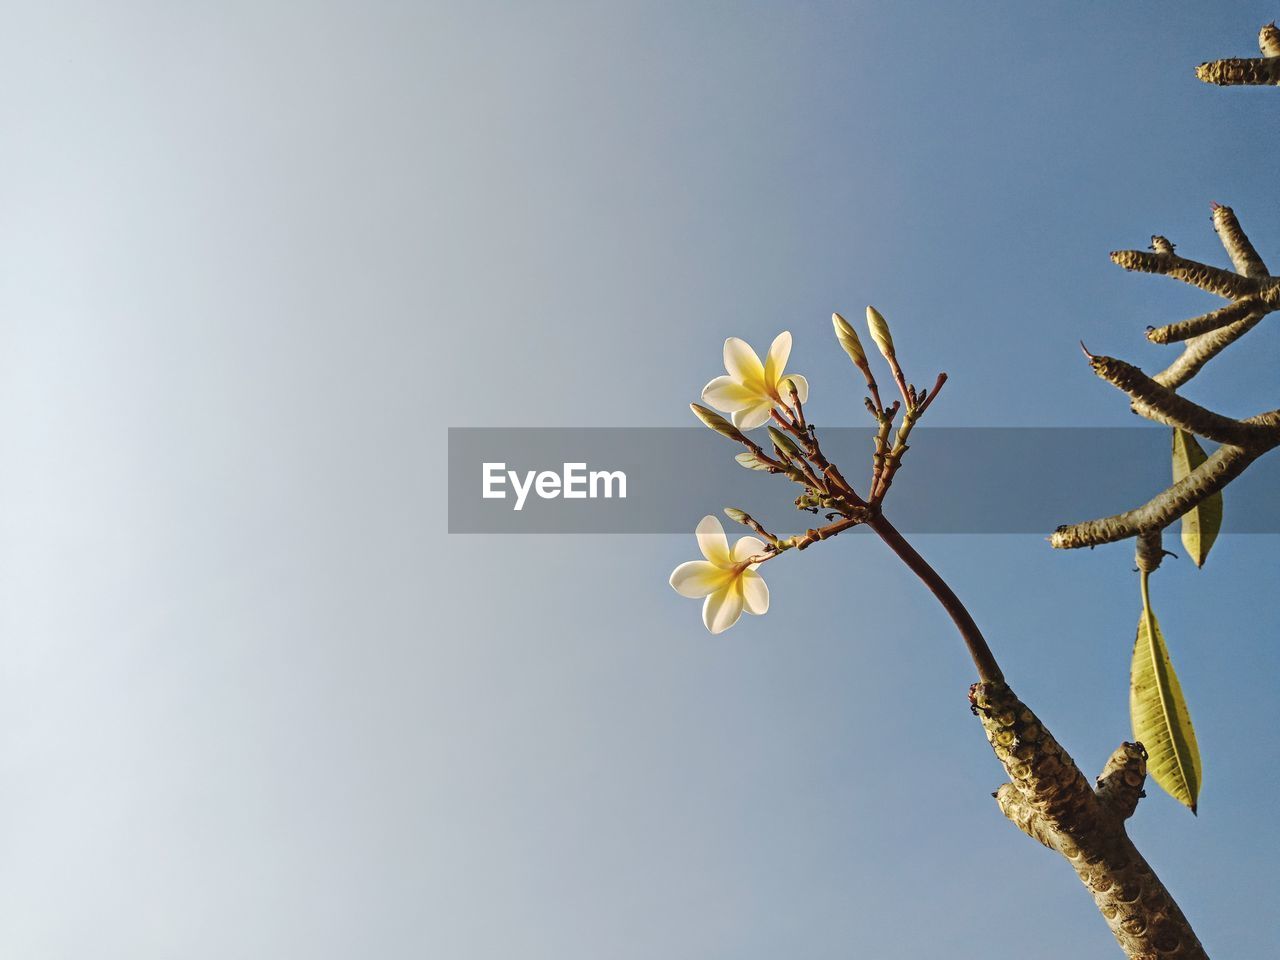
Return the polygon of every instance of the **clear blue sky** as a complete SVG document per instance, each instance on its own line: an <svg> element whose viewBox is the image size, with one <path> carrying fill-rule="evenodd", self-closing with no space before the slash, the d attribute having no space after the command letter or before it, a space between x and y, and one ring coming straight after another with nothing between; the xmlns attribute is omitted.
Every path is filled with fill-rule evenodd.
<svg viewBox="0 0 1280 960"><path fill-rule="evenodd" d="M936 425L1131 425L1126 405L1082 364L1075 342L1155 368L1166 358L1142 329L1207 310L1210 298L1169 281L1122 274L1105 254L1164 232L1189 256L1226 263L1209 223L1209 200L1232 204L1265 257L1280 258L1276 91L1207 88L1192 73L1202 59L1251 53L1258 27L1280 12L1264 4L765 3L649 4L43 4L14 12L1 43L5 126L3 270L0 751L0 953L17 957L437 957L443 960L724 960L1111 956L1112 939L1071 870L1004 822L990 797L1002 776L964 700L973 672L941 611L876 542L851 536L767 567L774 609L711 639L665 576L694 550L689 537L447 537L443 476L446 426L682 425L728 334L760 344L789 327L817 422L862 422L827 316L875 302L890 319L909 373L950 372ZM1153 590L1199 731L1206 776L1198 820L1154 790L1131 828L1215 957L1271 957L1280 945L1274 807L1279 614L1273 602L1276 537L1228 537L1202 573L1173 562ZM922 537L918 545L968 601L1015 685L1090 773L1128 733L1126 671L1139 607L1128 547L1055 555L1039 537ZM1266 324L1196 383L1195 396L1234 414L1273 407L1278 334Z"/></svg>

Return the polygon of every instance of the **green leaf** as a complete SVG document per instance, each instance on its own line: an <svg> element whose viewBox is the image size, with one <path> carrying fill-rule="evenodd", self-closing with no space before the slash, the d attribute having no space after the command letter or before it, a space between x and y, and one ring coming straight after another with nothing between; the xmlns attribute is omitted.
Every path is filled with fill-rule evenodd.
<svg viewBox="0 0 1280 960"><path fill-rule="evenodd" d="M770 469L770 465L759 459L759 458L754 452L746 451L735 456L735 460L741 465L747 469L764 471Z"/></svg>
<svg viewBox="0 0 1280 960"><path fill-rule="evenodd" d="M1202 567L1221 528L1223 516L1223 499L1220 490L1208 497L1181 517L1181 537L1184 547L1198 567ZM1176 428L1173 433L1172 468L1174 483L1179 482L1207 460L1206 453L1193 435Z"/></svg>
<svg viewBox="0 0 1280 960"><path fill-rule="evenodd" d="M1202 779L1201 761L1190 714L1158 623L1150 605L1147 572L1141 576L1143 611L1138 627L1131 670L1130 707L1134 739L1144 746L1148 755L1148 770L1153 779L1171 796L1195 812Z"/></svg>

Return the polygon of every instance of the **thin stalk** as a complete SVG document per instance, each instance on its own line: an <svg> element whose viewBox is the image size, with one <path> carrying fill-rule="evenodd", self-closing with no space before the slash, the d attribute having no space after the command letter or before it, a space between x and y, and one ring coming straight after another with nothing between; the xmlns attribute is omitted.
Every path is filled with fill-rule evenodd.
<svg viewBox="0 0 1280 960"><path fill-rule="evenodd" d="M979 679L984 682L1001 682L1005 678L980 630L965 606L942 578L882 514L867 521L868 525L911 570L923 581L952 619L961 635L978 672Z"/></svg>

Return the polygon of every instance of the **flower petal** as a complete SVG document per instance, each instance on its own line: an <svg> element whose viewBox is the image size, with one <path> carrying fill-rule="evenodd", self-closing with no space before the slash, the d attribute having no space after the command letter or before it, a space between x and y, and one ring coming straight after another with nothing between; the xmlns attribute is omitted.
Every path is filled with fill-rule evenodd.
<svg viewBox="0 0 1280 960"><path fill-rule="evenodd" d="M731 418L733 424L742 430L754 429L764 424L770 420L773 404L771 400L766 400L755 405L732 413Z"/></svg>
<svg viewBox="0 0 1280 960"><path fill-rule="evenodd" d="M752 556L763 553L766 545L759 539L753 536L744 536L736 541L731 552L731 558L736 563L741 562Z"/></svg>
<svg viewBox="0 0 1280 960"><path fill-rule="evenodd" d="M702 598L725 586L732 573L705 560L693 560L681 564L671 573L670 584L681 596L697 599Z"/></svg>
<svg viewBox="0 0 1280 960"><path fill-rule="evenodd" d="M782 378L794 381L796 388L797 395L801 403L807 403L809 390L806 377L796 374L788 374ZM781 395L783 400L789 403L790 399L789 393L784 391Z"/></svg>
<svg viewBox="0 0 1280 960"><path fill-rule="evenodd" d="M774 340L768 352L764 369L764 379L767 386L775 388L788 360L792 345L792 337L789 331L783 331Z"/></svg>
<svg viewBox="0 0 1280 960"><path fill-rule="evenodd" d="M763 395L754 391L728 376L721 376L712 380L703 388L701 396L705 403L723 412L731 413L759 403Z"/></svg>
<svg viewBox="0 0 1280 960"><path fill-rule="evenodd" d="M725 341L723 356L726 369L730 376L745 386L764 394L764 369L756 353L743 339L731 337Z"/></svg>
<svg viewBox="0 0 1280 960"><path fill-rule="evenodd" d="M721 633L735 624L741 616L745 604L739 578L734 578L731 582L721 589L707 596L703 608L703 620L706 627L713 635Z"/></svg>
<svg viewBox="0 0 1280 960"><path fill-rule="evenodd" d="M749 569L742 572L740 584L744 599L744 608L747 613L761 615L767 612L770 598L769 591L764 579L760 574Z"/></svg>
<svg viewBox="0 0 1280 960"><path fill-rule="evenodd" d="M733 566L727 539L720 521L713 515L706 515L698 524L695 533L701 551L706 559L718 567L725 568Z"/></svg>

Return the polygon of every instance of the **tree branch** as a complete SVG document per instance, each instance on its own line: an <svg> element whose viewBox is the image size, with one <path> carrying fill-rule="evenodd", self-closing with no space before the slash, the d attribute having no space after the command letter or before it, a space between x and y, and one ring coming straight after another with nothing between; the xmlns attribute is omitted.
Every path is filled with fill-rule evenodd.
<svg viewBox="0 0 1280 960"><path fill-rule="evenodd" d="M1100 803L1110 811L1112 815L1122 820L1130 818L1135 811L1139 800L1145 796L1143 786L1145 781L1147 754L1142 744L1125 742L1113 752L1097 782L1097 795Z"/></svg>
<svg viewBox="0 0 1280 960"><path fill-rule="evenodd" d="M1149 327L1147 331L1148 340L1160 344L1189 340L1194 337L1220 329L1242 319L1255 311L1263 313L1270 312L1259 296L1249 296L1208 313L1180 322L1159 327Z"/></svg>
<svg viewBox="0 0 1280 960"><path fill-rule="evenodd" d="M979 678L985 681L1003 681L1003 674L983 635L967 609L943 579L881 513L867 519L867 524L926 585L951 617L964 641L976 668Z"/></svg>
<svg viewBox="0 0 1280 960"><path fill-rule="evenodd" d="M1243 230L1232 208L1212 203L1212 223L1237 272L1244 276L1252 278L1264 278L1269 276L1269 271Z"/></svg>
<svg viewBox="0 0 1280 960"><path fill-rule="evenodd" d="M1266 311L1257 311L1230 325L1187 341L1183 353L1164 371L1153 378L1164 386L1176 389L1189 381L1211 360L1258 324L1266 316Z"/></svg>
<svg viewBox="0 0 1280 960"><path fill-rule="evenodd" d="M1203 63L1196 68L1197 75L1203 82L1220 85L1280 85L1280 32L1274 22L1261 27L1258 40L1262 58L1228 59Z"/></svg>
<svg viewBox="0 0 1280 960"><path fill-rule="evenodd" d="M1141 506L1123 513L1072 525L1062 525L1050 536L1050 544L1057 549L1071 549L1094 546L1126 539L1150 529L1163 529L1207 497L1220 490L1237 477L1266 450L1223 445L1187 476Z"/></svg>
<svg viewBox="0 0 1280 960"><path fill-rule="evenodd" d="M993 794L1002 811L1022 831L1067 859L1094 899L1121 948L1135 960L1208 960L1204 949L1175 901L1128 837L1124 825L1142 795L1146 755L1139 744L1124 743L1111 755L1094 792L1074 763L1032 711L1023 704L1004 683L975 683L970 692L971 709L980 719L991 745L1012 780Z"/></svg>
<svg viewBox="0 0 1280 960"><path fill-rule="evenodd" d="M1280 440L1280 432L1266 425L1234 419L1207 409L1181 396L1146 375L1137 367L1115 358L1090 355L1089 361L1096 375L1131 396L1135 412L1153 421L1184 430L1217 442L1243 447L1272 444Z"/></svg>
<svg viewBox="0 0 1280 960"><path fill-rule="evenodd" d="M1226 270L1183 258L1171 253L1155 253L1133 250L1121 250L1110 253L1112 261L1126 270L1169 276L1227 299L1235 300L1259 292L1259 285L1257 281Z"/></svg>
<svg viewBox="0 0 1280 960"><path fill-rule="evenodd" d="M1196 68L1198 78L1207 83L1218 85L1280 85L1280 59L1269 57L1267 58L1233 58L1203 63Z"/></svg>
<svg viewBox="0 0 1280 960"><path fill-rule="evenodd" d="M1258 324L1264 316L1280 307L1280 278L1271 276L1231 208L1214 203L1212 224L1239 274L1178 257L1167 237L1152 236L1152 253L1131 250L1112 252L1112 259L1126 269L1171 276L1233 300L1229 305L1183 322L1148 329L1148 339L1161 343L1187 341L1181 356L1154 378L1122 360L1086 354L1096 374L1131 396L1133 411L1149 419L1220 443L1224 446L1188 477L1134 510L1084 523L1060 526L1049 540L1055 548L1066 549L1097 545L1160 530L1237 477L1253 460L1280 443L1280 411L1238 420L1213 412L1177 394L1175 390L1193 378L1206 363ZM1269 24L1260 37L1264 49L1280 50L1280 30Z"/></svg>

